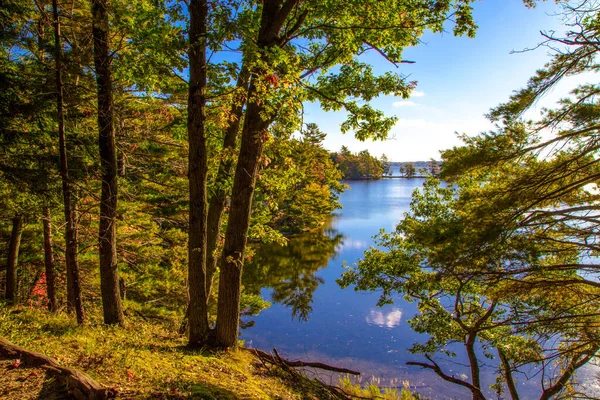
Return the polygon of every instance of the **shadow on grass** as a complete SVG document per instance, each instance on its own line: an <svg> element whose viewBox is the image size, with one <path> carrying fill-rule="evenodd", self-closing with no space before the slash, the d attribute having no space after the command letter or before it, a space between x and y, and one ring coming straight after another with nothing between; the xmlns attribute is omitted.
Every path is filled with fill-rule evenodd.
<svg viewBox="0 0 600 400"><path fill-rule="evenodd" d="M48 400L56 400L69 398L66 386L50 371L42 367L33 367L23 363L22 365L18 359L0 358L0 398L4 400L20 400L25 399Z"/></svg>
<svg viewBox="0 0 600 400"><path fill-rule="evenodd" d="M36 400L56 400L69 398L68 392L66 386L57 379L54 373L47 370L46 371L44 378L43 384L37 396Z"/></svg>

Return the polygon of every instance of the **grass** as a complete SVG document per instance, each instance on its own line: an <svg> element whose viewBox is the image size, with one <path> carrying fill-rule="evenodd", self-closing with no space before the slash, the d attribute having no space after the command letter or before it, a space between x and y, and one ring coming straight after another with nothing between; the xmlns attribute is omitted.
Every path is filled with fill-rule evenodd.
<svg viewBox="0 0 600 400"><path fill-rule="evenodd" d="M75 323L74 318L63 313L51 314L42 309L23 306L8 308L0 304L0 335L17 345L55 358L62 365L80 369L102 384L117 389L120 398L151 398L178 399L189 398L212 399L293 399L320 398L303 388L298 388L299 382L290 382L258 363L253 355L247 351L237 350L224 352L190 351L185 347L186 339L177 334L177 319L162 315L144 319L136 315L128 316L126 328L107 326L101 323L100 309L87 309L88 324L80 327ZM412 398L407 391L380 391L375 385L364 388L342 379L341 386L345 392L363 398L398 399L407 400Z"/></svg>

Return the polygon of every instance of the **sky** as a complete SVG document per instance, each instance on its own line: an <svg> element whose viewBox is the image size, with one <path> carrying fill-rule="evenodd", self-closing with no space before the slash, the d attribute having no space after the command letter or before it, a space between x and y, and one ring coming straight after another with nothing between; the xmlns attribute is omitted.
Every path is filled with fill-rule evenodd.
<svg viewBox="0 0 600 400"><path fill-rule="evenodd" d="M314 122L328 135L323 144L328 150L337 151L343 145L356 152L366 149L372 154L378 157L385 153L391 161L412 161L440 159L439 151L460 144L455 132L472 135L494 128L484 116L492 107L508 100L512 92L526 85L528 79L551 58L547 46L525 52L518 51L535 47L544 40L539 31L562 33L565 29L556 13L561 10L553 1L541 2L533 9L526 8L520 0L486 0L474 3L474 17L479 27L475 38L455 37L450 32L442 34L425 33L420 45L405 50L403 58L416 64L402 64L398 69L373 51L365 56L377 72L396 71L419 83L410 100L387 96L381 96L371 102L373 106L399 119L387 140L376 142L361 142L353 138L351 133L341 134L340 125L345 118L344 112L326 113L320 110L317 104L305 104L305 123ZM536 109L530 111L530 117L539 112L539 107L551 105L567 94L571 86L568 82L551 91Z"/></svg>

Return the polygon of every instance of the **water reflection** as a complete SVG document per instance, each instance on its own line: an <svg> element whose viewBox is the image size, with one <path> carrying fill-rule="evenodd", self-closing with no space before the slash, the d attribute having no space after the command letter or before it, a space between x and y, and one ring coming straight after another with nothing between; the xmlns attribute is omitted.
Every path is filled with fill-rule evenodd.
<svg viewBox="0 0 600 400"><path fill-rule="evenodd" d="M352 264L362 257L365 249L374 244L372 236L378 233L381 227L391 231L409 208L411 191L423 184L423 179L387 179L378 181L360 181L346 182L352 187L339 197L343 207L331 221L333 229L322 235L304 235L293 238L287 248L269 245L258 249L252 264L246 264L243 279L246 289L278 302L255 317L256 325L242 332L242 338L250 346L265 350L276 348L286 358L321 362L362 371L365 379L375 376L381 386L395 387L399 381L409 381L411 386L428 398L466 398L469 394L464 388L444 385L444 381L433 376L430 371L407 367L404 362L416 360L406 349L424 338L401 321L412 317L417 311L416 304L405 302L400 296L394 305L375 307L380 293L356 292L351 288L341 289L336 282L343 270L342 261ZM334 377L326 380L332 383L337 382Z"/></svg>
<svg viewBox="0 0 600 400"><path fill-rule="evenodd" d="M401 321L403 313L401 309L397 308L393 308L388 312L384 312L379 309L371 309L366 317L366 321L368 324L375 325L382 327L392 328L399 325Z"/></svg>
<svg viewBox="0 0 600 400"><path fill-rule="evenodd" d="M255 254L250 262L244 270L243 283L246 291L255 294L260 294L262 288L272 288L271 298L273 302L283 304L291 309L292 317L302 321L307 321L312 310L312 306L314 293L318 286L324 283L324 279L315 274L321 269L327 266L330 259L336 255L339 247L342 243L343 236L336 230L328 228L319 232L302 234L290 237L287 246L281 246L274 244L262 245L255 249Z"/></svg>

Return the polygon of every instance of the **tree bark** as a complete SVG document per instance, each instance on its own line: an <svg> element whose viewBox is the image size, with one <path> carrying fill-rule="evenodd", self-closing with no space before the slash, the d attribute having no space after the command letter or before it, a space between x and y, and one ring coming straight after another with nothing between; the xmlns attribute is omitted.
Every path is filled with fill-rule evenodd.
<svg viewBox="0 0 600 400"><path fill-rule="evenodd" d="M20 215L16 215L12 221L12 229L9 246L7 261L6 284L5 299L13 304L16 300L17 286L17 272L18 258L23 227L23 217Z"/></svg>
<svg viewBox="0 0 600 400"><path fill-rule="evenodd" d="M466 343L465 345L469 361L471 373L472 386L478 390L472 390L472 400L486 400L481 394L480 376L480 372L477 357L475 351L475 344L477 336L476 331L468 334Z"/></svg>
<svg viewBox="0 0 600 400"><path fill-rule="evenodd" d="M189 321L189 346L197 346L202 344L207 340L210 329L208 320L206 266L207 222L207 182L208 166L205 131L206 86L207 82L206 69L206 48L207 20L208 9L206 0L191 0L188 8L190 16L189 38L190 42L189 53L189 67L190 73L188 103L188 130L189 152L188 163L190 200L189 223L188 263Z"/></svg>
<svg viewBox="0 0 600 400"><path fill-rule="evenodd" d="M92 9L93 25L92 30L94 46L94 62L96 75L98 106L99 151L101 164L102 187L101 191L99 233L100 270L102 300L104 319L105 324L124 324L124 317L120 298L116 243L116 219L118 195L117 178L118 169L117 164L114 127L113 92L112 87L111 64L112 58L109 50L109 22L107 10L107 0L92 0Z"/></svg>
<svg viewBox="0 0 600 400"><path fill-rule="evenodd" d="M62 184L66 230L65 234L66 246L67 288L68 309L74 308L76 313L76 317L79 324L84 323L84 313L82 301L78 261L77 254L78 250L76 228L76 220L73 205L72 190L69 179L66 143L66 138L64 118L63 92L62 71L62 51L60 25L57 0L53 0L54 33L55 37L55 58L57 101L57 109L59 144L60 172Z"/></svg>
<svg viewBox="0 0 600 400"><path fill-rule="evenodd" d="M248 92L249 72L244 62L237 80L236 87L240 91L239 98L234 100L230 113L232 120L225 133L222 152L222 157L217 174L214 194L210 200L207 221L207 270L206 287L207 299L209 298L212 290L213 278L216 271L218 256L216 253L221 227L222 218L227 198L226 182L233 172L234 161L232 156L235 149L244 106Z"/></svg>
<svg viewBox="0 0 600 400"><path fill-rule="evenodd" d="M263 145L268 138L268 128L273 119L265 105L265 101L257 98L257 79L263 79L268 72L261 68L252 71L246 114L242 131L242 140L234 180L229 217L222 257L220 276L216 331L216 345L222 347L237 346L240 311L241 279L253 196L259 160L262 155ZM264 50L280 45L278 34L287 17L297 2L293 0L289 0L284 3L280 0L264 0L257 43L260 57L264 55Z"/></svg>
<svg viewBox="0 0 600 400"><path fill-rule="evenodd" d="M501 364L506 383L512 400L519 400L519 395L514 381L511 367L508 359L502 350L498 348L497 350Z"/></svg>
<svg viewBox="0 0 600 400"><path fill-rule="evenodd" d="M55 276L52 243L51 220L50 207L44 207L43 231L44 233L44 257L45 265L46 285L48 302L47 307L50 312L57 312L57 303L55 285Z"/></svg>

